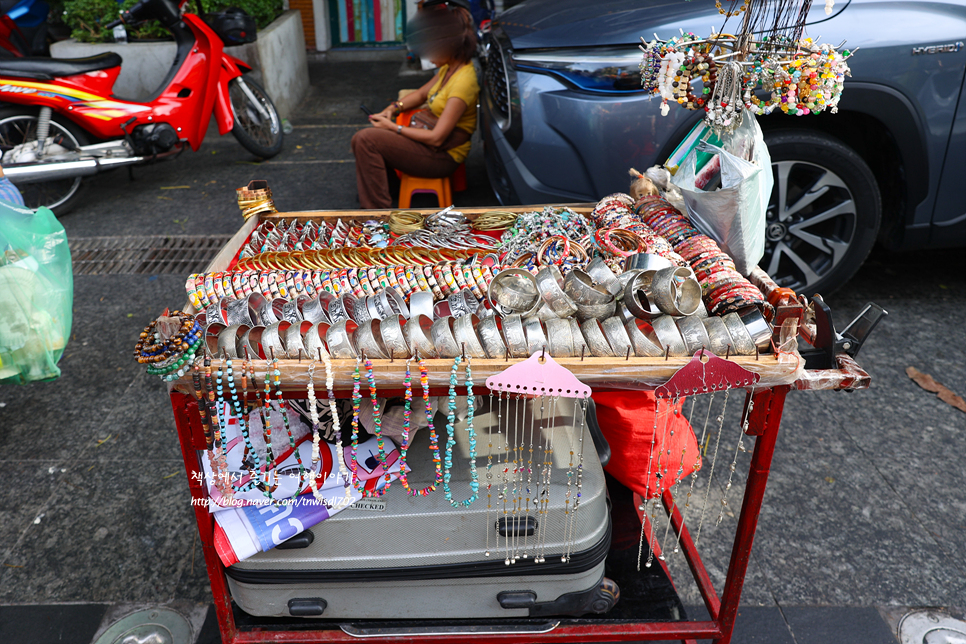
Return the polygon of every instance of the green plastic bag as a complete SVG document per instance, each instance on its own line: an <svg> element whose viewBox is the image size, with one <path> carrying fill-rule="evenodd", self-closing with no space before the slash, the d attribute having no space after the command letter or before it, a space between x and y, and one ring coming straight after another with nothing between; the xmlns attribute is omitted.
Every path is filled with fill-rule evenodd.
<svg viewBox="0 0 966 644"><path fill-rule="evenodd" d="M57 365L71 332L73 287L71 257L65 230L50 210L42 206L36 212L0 201L0 383L23 383L54 379L62 373Z"/></svg>

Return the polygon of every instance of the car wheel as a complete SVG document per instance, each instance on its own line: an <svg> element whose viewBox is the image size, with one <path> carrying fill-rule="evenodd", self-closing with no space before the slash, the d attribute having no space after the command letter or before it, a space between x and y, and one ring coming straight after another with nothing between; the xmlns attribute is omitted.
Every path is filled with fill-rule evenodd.
<svg viewBox="0 0 966 644"><path fill-rule="evenodd" d="M764 133L771 157L774 187L766 215L765 254L759 265L781 286L809 296L816 293L829 294L843 285L853 276L868 255L877 236L881 217L881 197L875 178L868 166L856 152L835 138L821 133L796 130L778 130Z"/></svg>

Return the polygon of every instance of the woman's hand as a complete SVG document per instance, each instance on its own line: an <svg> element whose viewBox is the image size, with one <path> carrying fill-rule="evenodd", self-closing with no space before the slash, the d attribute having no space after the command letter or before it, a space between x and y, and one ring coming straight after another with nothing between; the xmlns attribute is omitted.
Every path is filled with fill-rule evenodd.
<svg viewBox="0 0 966 644"><path fill-rule="evenodd" d="M397 107L394 104L387 107L376 115L381 116L392 119Z"/></svg>
<svg viewBox="0 0 966 644"><path fill-rule="evenodd" d="M389 130L394 130L397 128L395 121L381 113L369 116L369 120L372 125L377 128Z"/></svg>

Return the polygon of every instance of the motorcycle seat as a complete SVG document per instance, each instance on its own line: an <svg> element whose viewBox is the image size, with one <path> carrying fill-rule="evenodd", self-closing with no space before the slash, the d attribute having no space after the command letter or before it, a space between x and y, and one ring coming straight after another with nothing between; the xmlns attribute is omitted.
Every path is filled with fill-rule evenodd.
<svg viewBox="0 0 966 644"><path fill-rule="evenodd" d="M0 76L28 78L40 80L52 80L56 78L77 75L116 67L122 65L122 58L118 53L109 52L83 58L63 59L57 59L42 57L28 57L4 59L0 59Z"/></svg>

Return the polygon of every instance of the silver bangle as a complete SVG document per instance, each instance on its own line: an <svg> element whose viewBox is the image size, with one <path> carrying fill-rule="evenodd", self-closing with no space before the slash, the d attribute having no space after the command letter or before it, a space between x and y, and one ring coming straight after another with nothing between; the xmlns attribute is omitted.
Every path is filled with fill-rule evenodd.
<svg viewBox="0 0 966 644"><path fill-rule="evenodd" d="M664 355L664 352L649 335L654 332L648 323L640 319L635 319L625 323L625 330L627 331L636 356L641 357L660 357Z"/></svg>
<svg viewBox="0 0 966 644"><path fill-rule="evenodd" d="M358 325L352 320L347 318L330 326L326 334L326 343L331 357L337 359L351 359L357 357L358 353L353 340L354 333L358 329Z"/></svg>
<svg viewBox="0 0 966 644"><path fill-rule="evenodd" d="M649 296L649 288L654 274L646 271L640 271L627 284L624 291L622 301L630 313L639 319L650 320L663 314Z"/></svg>
<svg viewBox="0 0 966 644"><path fill-rule="evenodd" d="M410 311L405 300L396 288L390 286L383 291L387 298L391 312L402 316L407 320L410 316Z"/></svg>
<svg viewBox="0 0 966 644"><path fill-rule="evenodd" d="M333 300L329 299L325 299L321 296L307 300L302 306L302 315L303 319L313 322L313 323L324 322L328 323L330 321L327 313L328 304ZM331 297L331 294L326 294Z"/></svg>
<svg viewBox="0 0 966 644"><path fill-rule="evenodd" d="M474 314L469 314L455 319L453 326L453 332L455 340L460 347L460 353L477 358L486 358L487 355L482 345L475 329L479 322L479 318Z"/></svg>
<svg viewBox="0 0 966 644"><path fill-rule="evenodd" d="M573 352L574 357L582 357L587 354L593 355L590 348L587 344L582 332L580 325L575 318L569 318L568 321L571 328L571 335L573 342Z"/></svg>
<svg viewBox="0 0 966 644"><path fill-rule="evenodd" d="M747 330L753 341L760 350L765 351L771 350L772 329L762 315L758 308L754 306L749 306L737 312L738 316L741 320Z"/></svg>
<svg viewBox="0 0 966 644"><path fill-rule="evenodd" d="M584 305L599 305L606 304L614 300L614 296L609 293L603 286L598 286L589 274L579 269L573 269L564 280L564 292L574 301L577 306Z"/></svg>
<svg viewBox="0 0 966 644"><path fill-rule="evenodd" d="M614 355L618 357L624 357L628 354L628 350L633 348L631 342L623 321L617 316L604 320L601 324L603 332Z"/></svg>
<svg viewBox="0 0 966 644"><path fill-rule="evenodd" d="M409 319L403 329L404 336L413 355L419 355L425 358L435 358L438 354L434 343L431 338L432 318L423 314L416 314Z"/></svg>
<svg viewBox="0 0 966 644"><path fill-rule="evenodd" d="M353 335L353 340L356 346L358 354L370 358L389 358L388 351L383 343L379 329L375 326L380 322L377 320L370 320L365 323L360 324Z"/></svg>
<svg viewBox="0 0 966 644"><path fill-rule="evenodd" d="M525 333L527 346L527 353L532 356L536 353L543 351L547 348L547 341L542 322L535 315L522 320Z"/></svg>
<svg viewBox="0 0 966 644"><path fill-rule="evenodd" d="M308 355L302 339L303 333L309 330L314 324L306 320L290 324L290 325L284 332L282 338L287 357L291 359L300 359L303 355Z"/></svg>
<svg viewBox="0 0 966 644"><path fill-rule="evenodd" d="M243 331L239 342L240 343L241 355L243 355L248 359L265 358L266 356L259 349L261 337L265 329L264 326L259 325L247 329Z"/></svg>
<svg viewBox="0 0 966 644"><path fill-rule="evenodd" d="M393 314L380 321L373 321L373 328L378 327L383 346L385 347L391 359L400 358L408 358L412 355L403 331L403 326L406 322L406 318L400 314Z"/></svg>
<svg viewBox="0 0 966 644"><path fill-rule="evenodd" d="M635 317L627 308L622 301L618 301L616 304L615 314L614 315L619 318L625 323L635 319Z"/></svg>
<svg viewBox="0 0 966 644"><path fill-rule="evenodd" d="M573 357L574 353L574 347L570 322L571 318L563 319L558 319L560 318L547 321L546 326L546 333L548 345L548 351L552 357Z"/></svg>
<svg viewBox="0 0 966 644"><path fill-rule="evenodd" d="M672 267L656 271L650 285L649 296L664 313L678 317L695 313L701 301L701 288L690 269L681 267Z"/></svg>
<svg viewBox="0 0 966 644"><path fill-rule="evenodd" d="M651 325L660 343L662 349L662 353L666 351L670 356L681 357L688 357L688 350L683 338L675 322L673 317L665 315L657 318L651 321Z"/></svg>
<svg viewBox="0 0 966 644"><path fill-rule="evenodd" d="M470 289L465 288L448 297L447 300L451 313L454 318L459 318L467 315L476 313L479 307L479 303Z"/></svg>
<svg viewBox="0 0 966 644"><path fill-rule="evenodd" d="M252 318L248 303L247 298L241 299L232 299L227 302L225 322L229 325L237 325L254 326L255 322Z"/></svg>
<svg viewBox="0 0 966 644"><path fill-rule="evenodd" d="M734 350L739 355L755 355L756 351L756 346L752 338L744 324L736 312L731 312L721 317L734 343Z"/></svg>
<svg viewBox="0 0 966 644"><path fill-rule="evenodd" d="M356 299L351 293L345 293L336 299L331 301L328 306L328 310L330 322L334 325L344 321L352 319L352 313L356 306Z"/></svg>
<svg viewBox="0 0 966 644"><path fill-rule="evenodd" d="M553 319L560 319L556 312L545 302L541 302L541 304L537 310L533 315L542 322L546 322Z"/></svg>
<svg viewBox="0 0 966 644"><path fill-rule="evenodd" d="M302 341L309 359L315 360L316 359L321 360L323 356L328 356L329 354L325 341L330 325L325 322L319 322L314 324L304 333Z"/></svg>
<svg viewBox="0 0 966 644"><path fill-rule="evenodd" d="M285 350L281 340L281 334L292 324L286 321L280 321L267 326L262 333L260 341L264 352L267 357L280 359L285 357Z"/></svg>
<svg viewBox="0 0 966 644"><path fill-rule="evenodd" d="M481 319L477 327L477 332L483 347L488 357L492 359L500 359L505 357L507 349L501 336L500 325L500 321L494 316L491 316Z"/></svg>
<svg viewBox="0 0 966 644"><path fill-rule="evenodd" d="M595 357L613 357L614 355L609 343L603 333L600 322L596 319L590 319L581 324L580 328L583 336L591 353Z"/></svg>
<svg viewBox="0 0 966 644"><path fill-rule="evenodd" d="M675 266L671 261L659 255L651 253L641 253L628 256L625 261L625 271L639 270L644 271L655 271Z"/></svg>
<svg viewBox="0 0 966 644"><path fill-rule="evenodd" d="M559 317L564 318L574 315L578 311L575 303L563 290L564 280L559 270L554 264L543 268L536 274L536 281L541 297Z"/></svg>
<svg viewBox="0 0 966 644"><path fill-rule="evenodd" d="M452 326L453 319L450 315L434 321L431 327L431 337L438 353L441 358L454 358L461 353L460 348L454 336Z"/></svg>
<svg viewBox="0 0 966 644"><path fill-rule="evenodd" d="M515 313L528 314L537 307L540 302L540 296L537 283L533 275L523 269L511 268L499 272L493 279L487 289L487 297L494 309L503 315L507 315Z"/></svg>
<svg viewBox="0 0 966 644"><path fill-rule="evenodd" d="M592 305L577 304L576 320L582 322L592 319L603 320L612 317L616 314L617 306L617 301L612 299L609 303Z"/></svg>
<svg viewBox="0 0 966 644"><path fill-rule="evenodd" d="M265 326L279 321L274 314L270 301L259 293L254 292L246 297L249 308L249 315L256 326Z"/></svg>
<svg viewBox="0 0 966 644"><path fill-rule="evenodd" d="M521 316L517 314L507 316L502 319L502 326L503 338L512 358L524 358L529 356L526 336Z"/></svg>
<svg viewBox="0 0 966 644"><path fill-rule="evenodd" d="M715 316L702 319L702 322L709 337L711 345L710 348L715 355L723 357L737 352L733 347L733 341L729 332L725 324L721 318Z"/></svg>
<svg viewBox="0 0 966 644"><path fill-rule="evenodd" d="M217 340L217 352L219 357L225 353L231 358L237 358L241 357L238 351L238 339L239 331L249 328L242 325L231 325L226 327L218 333Z"/></svg>
<svg viewBox="0 0 966 644"><path fill-rule="evenodd" d="M711 341L703 323L696 315L677 318L675 322L684 340L687 350L688 355L693 355L702 348L711 350Z"/></svg>
<svg viewBox="0 0 966 644"><path fill-rule="evenodd" d="M616 295L622 290L617 282L618 278L605 263L602 258L598 257L590 262L585 269L587 274L598 284L602 285L606 291L612 295Z"/></svg>
<svg viewBox="0 0 966 644"><path fill-rule="evenodd" d="M433 320L433 294L429 291L416 291L411 294L409 303L411 316L410 319L418 317L420 314Z"/></svg>

